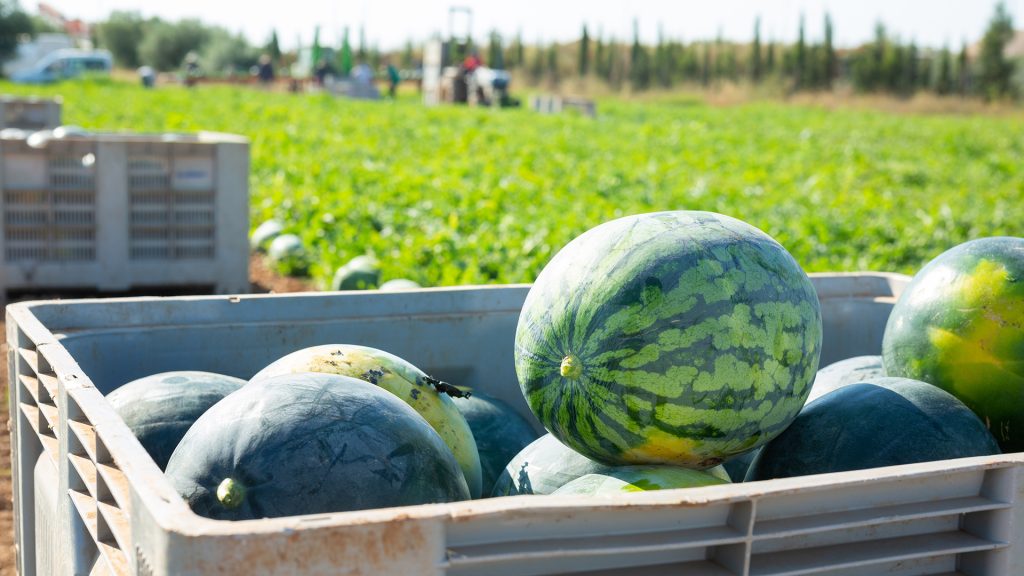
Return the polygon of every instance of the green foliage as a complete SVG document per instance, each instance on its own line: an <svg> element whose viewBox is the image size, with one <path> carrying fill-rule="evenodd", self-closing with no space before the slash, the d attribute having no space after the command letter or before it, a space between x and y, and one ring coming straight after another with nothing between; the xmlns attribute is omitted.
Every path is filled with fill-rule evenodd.
<svg viewBox="0 0 1024 576"><path fill-rule="evenodd" d="M203 46L201 62L203 68L207 73L216 74L246 74L250 67L256 64L260 55L260 50L248 44L244 37L240 35L233 35L222 29L215 29L210 31L209 38Z"/></svg>
<svg viewBox="0 0 1024 576"><path fill-rule="evenodd" d="M503 44L500 34L496 31L492 31L489 38L488 57L486 65L492 68L499 69L505 69Z"/></svg>
<svg viewBox="0 0 1024 576"><path fill-rule="evenodd" d="M26 13L22 11L15 0L0 0L0 61L6 60L15 53L19 36L33 33L33 22Z"/></svg>
<svg viewBox="0 0 1024 576"><path fill-rule="evenodd" d="M210 37L212 32L199 21L194 19L187 19L174 23L159 21L153 21L146 29L139 47L139 56L141 63L149 65L160 71L172 71L180 68L187 54L194 51L199 52Z"/></svg>
<svg viewBox="0 0 1024 576"><path fill-rule="evenodd" d="M586 26L584 23L579 46L579 61L578 70L581 77L587 76L589 72L590 46L590 37Z"/></svg>
<svg viewBox="0 0 1024 576"><path fill-rule="evenodd" d="M277 34L276 29L272 31L271 36L267 44L263 47L263 51L270 56L272 62L279 62L282 55Z"/></svg>
<svg viewBox="0 0 1024 576"><path fill-rule="evenodd" d="M1024 205L1019 201L1024 173L1024 120L1020 117L899 116L864 110L829 110L765 103L724 108L672 101L639 104L601 100L599 121L573 116L540 116L525 110L426 108L411 100L380 103L224 87L172 88L149 91L125 83L75 83L52 87L0 86L4 93L64 96L66 123L103 130L180 131L212 130L239 133L251 138L251 225L276 217L302 239L312 256L311 276L326 284L338 267L359 254L375 254L382 266L382 278L409 278L424 286L531 281L557 249L584 231L617 216L667 209L702 209L732 215L765 230L787 248L807 271L878 270L912 272L942 251L971 238L995 235L1024 236Z"/></svg>
<svg viewBox="0 0 1024 576"><path fill-rule="evenodd" d="M64 33L63 29L54 25L39 15L33 14L28 16L30 18L32 29L31 33L33 37L45 33Z"/></svg>
<svg viewBox="0 0 1024 576"><path fill-rule="evenodd" d="M1008 60L1004 53L1007 44L1013 39L1014 31L1012 18L1007 10L1005 3L1001 1L997 4L995 13L982 40L979 61L980 66L979 77L980 87L985 96L992 100L1008 95L1010 91L1010 80L1013 73L1013 63Z"/></svg>
<svg viewBox="0 0 1024 576"><path fill-rule="evenodd" d="M141 65L139 48L146 31L147 22L136 12L130 12L114 11L107 20L97 25L97 33L100 45L110 51L117 66L128 68L135 68Z"/></svg>

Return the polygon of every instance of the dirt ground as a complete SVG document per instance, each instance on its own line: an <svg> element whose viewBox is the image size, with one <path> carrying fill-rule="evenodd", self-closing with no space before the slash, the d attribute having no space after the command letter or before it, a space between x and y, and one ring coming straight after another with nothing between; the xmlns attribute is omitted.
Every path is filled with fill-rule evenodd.
<svg viewBox="0 0 1024 576"><path fill-rule="evenodd" d="M7 376L7 347L4 315L0 315L0 334L4 334L0 348L0 358L2 358L2 370L0 370L0 382L2 382L2 395L0 399L3 411L0 420L3 424L0 428L0 576L16 575L16 559L13 541L13 510L11 476L11 450L9 430L7 423L9 416L8 404L9 398ZM274 293L297 292L315 290L310 282L303 280L278 276L264 264L260 258L254 256L250 261L250 277L253 292Z"/></svg>

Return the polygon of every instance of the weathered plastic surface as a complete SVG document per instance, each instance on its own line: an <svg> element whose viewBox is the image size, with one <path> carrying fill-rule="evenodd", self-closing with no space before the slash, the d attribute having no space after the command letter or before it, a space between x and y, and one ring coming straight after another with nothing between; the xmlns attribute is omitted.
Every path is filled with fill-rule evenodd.
<svg viewBox="0 0 1024 576"><path fill-rule="evenodd" d="M141 375L172 369L208 370L247 378L278 356L305 346L331 342L356 342L393 351L437 376L500 397L531 419L513 374L512 346L518 313L528 289L526 285L413 291L24 303L8 307L16 528L21 573L28 576L37 548L35 523L47 521L27 512L34 486L32 470L40 454L57 462L59 541L48 553L61 557L60 573L169 574L338 574L529 575L577 573L613 575L686 574L752 576L812 574L977 575L1019 576L1024 573L1024 453L744 484L631 494L611 499L535 496L232 523L207 520L191 513L101 395ZM848 356L877 354L889 307L909 278L896 275L815 275L825 321L823 365Z"/></svg>
<svg viewBox="0 0 1024 576"><path fill-rule="evenodd" d="M243 137L201 132L195 136L102 134L51 139L40 147L30 146L27 139L0 139L0 190L3 198L0 222L0 292L15 290L81 289L96 292L137 290L151 288L200 287L219 293L248 292L248 195L249 145Z"/></svg>
<svg viewBox="0 0 1024 576"><path fill-rule="evenodd" d="M58 98L53 99L33 97L26 98L6 95L0 97L0 129L9 128L14 128L26 130L37 130L55 128L61 125L62 107L62 101Z"/></svg>

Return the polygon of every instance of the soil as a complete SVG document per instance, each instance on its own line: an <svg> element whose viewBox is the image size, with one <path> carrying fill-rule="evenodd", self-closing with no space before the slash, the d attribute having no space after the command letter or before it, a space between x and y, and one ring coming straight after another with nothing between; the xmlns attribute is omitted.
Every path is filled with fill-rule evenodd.
<svg viewBox="0 0 1024 576"><path fill-rule="evenodd" d="M13 540L13 509L11 475L11 449L8 422L9 415L8 404L9 398L7 376L7 343L5 335L0 343L0 358L2 358L2 369L0 373L1 392L0 401L3 410L0 414L0 460L0 576L16 575L16 556ZM254 256L250 260L249 273L253 292L278 293L313 291L315 288L309 280L284 277L278 275L268 268L260 257ZM6 318L0 314L0 334L6 335L4 322Z"/></svg>

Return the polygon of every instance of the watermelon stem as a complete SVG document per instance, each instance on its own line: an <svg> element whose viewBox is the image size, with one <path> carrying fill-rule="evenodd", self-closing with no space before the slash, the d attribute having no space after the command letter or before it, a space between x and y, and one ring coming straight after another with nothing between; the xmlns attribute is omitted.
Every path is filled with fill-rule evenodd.
<svg viewBox="0 0 1024 576"><path fill-rule="evenodd" d="M217 489L217 499L222 505L229 509L233 509L240 506L245 497L246 489L241 483L237 482L231 478L226 478L220 484Z"/></svg>
<svg viewBox="0 0 1024 576"><path fill-rule="evenodd" d="M583 368L579 360L575 355L569 354L563 358L560 368L560 373L562 377L575 380L579 378L582 374Z"/></svg>

